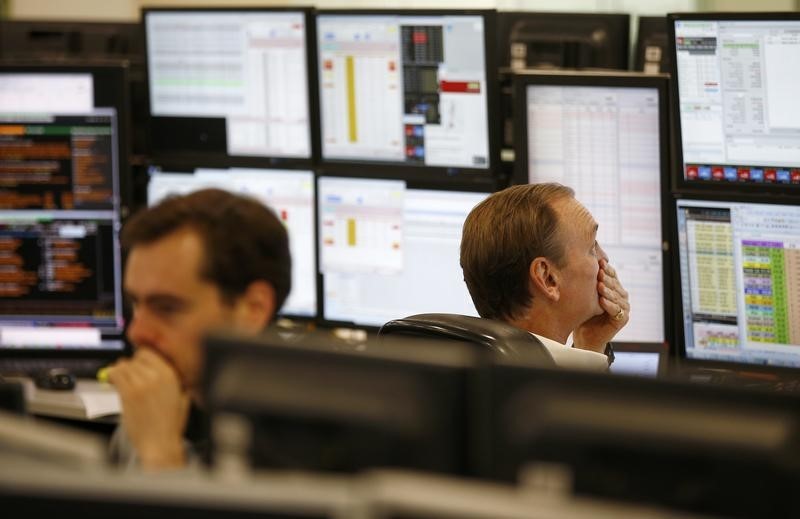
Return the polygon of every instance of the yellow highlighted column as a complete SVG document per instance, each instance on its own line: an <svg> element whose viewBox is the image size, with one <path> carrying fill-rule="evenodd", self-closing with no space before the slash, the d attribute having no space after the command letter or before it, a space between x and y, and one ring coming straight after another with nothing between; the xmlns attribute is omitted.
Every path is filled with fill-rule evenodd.
<svg viewBox="0 0 800 519"><path fill-rule="evenodd" d="M354 60L353 56L346 56L346 86L347 94L348 114L349 122L348 120L349 140L351 142L357 142L356 102L355 93L355 79Z"/></svg>
<svg viewBox="0 0 800 519"><path fill-rule="evenodd" d="M353 218L349 218L347 221L347 240L348 246L356 246L356 220Z"/></svg>

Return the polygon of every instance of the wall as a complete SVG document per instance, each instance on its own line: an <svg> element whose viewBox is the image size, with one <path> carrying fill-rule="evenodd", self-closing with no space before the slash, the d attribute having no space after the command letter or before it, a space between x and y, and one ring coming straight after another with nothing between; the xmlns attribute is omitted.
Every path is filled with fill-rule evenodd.
<svg viewBox="0 0 800 519"><path fill-rule="evenodd" d="M692 11L701 0L652 0L645 2L638 0L563 0L557 3L550 0L285 0L281 1L263 0L236 0L232 3L221 0L6 0L8 4L7 15L13 19L87 20L132 21L138 20L140 6L209 6L232 5L243 6L314 5L321 8L358 7L369 8L411 7L422 8L428 7L447 8L496 8L502 10L581 11L588 12L625 12L633 14L664 14L671 11ZM787 9L782 5L796 0L766 0L760 4L781 4L780 9Z"/></svg>
<svg viewBox="0 0 800 519"><path fill-rule="evenodd" d="M668 12L705 11L785 11L798 10L800 0L706 0L563 0L556 2L549 0L281 0L236 0L230 3L223 0L6 0L0 0L0 14L13 19L96 20L134 21L138 19L140 6L245 5L257 6L282 5L313 5L323 8L350 7L397 7L482 8L496 8L502 10L544 10L598 12L625 12L635 15L662 15Z"/></svg>

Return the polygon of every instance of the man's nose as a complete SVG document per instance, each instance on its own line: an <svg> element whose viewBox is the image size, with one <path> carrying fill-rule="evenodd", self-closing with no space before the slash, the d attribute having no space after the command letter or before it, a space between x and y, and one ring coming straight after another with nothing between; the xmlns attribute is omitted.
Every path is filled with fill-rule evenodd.
<svg viewBox="0 0 800 519"><path fill-rule="evenodd" d="M130 342L135 346L146 344L151 344L154 342L156 333L153 325L149 323L147 317L142 315L140 311L134 311L131 321L127 329L127 336Z"/></svg>
<svg viewBox="0 0 800 519"><path fill-rule="evenodd" d="M600 245L599 242L597 246L598 251L598 255L600 259L603 259L608 262L609 261L609 257L608 256L604 250Z"/></svg>

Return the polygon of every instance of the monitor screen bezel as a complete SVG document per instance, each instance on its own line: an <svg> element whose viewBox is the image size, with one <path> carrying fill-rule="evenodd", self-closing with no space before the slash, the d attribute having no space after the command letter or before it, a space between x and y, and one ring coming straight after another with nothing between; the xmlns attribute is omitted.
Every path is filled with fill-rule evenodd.
<svg viewBox="0 0 800 519"><path fill-rule="evenodd" d="M689 358L687 354L685 331L683 315L683 303L681 281L679 239L678 235L677 208L679 200L731 203L744 203L782 205L791 205L791 200L761 195L749 196L732 196L726 193L702 191L676 193L671 197L667 208L670 222L670 258L673 282L671 291L673 295L673 331L677 345L675 349L679 365L691 368L704 367L746 371L796 375L800 372L800 366L796 367L781 365L771 365L721 360ZM796 198L794 203L800 203Z"/></svg>
<svg viewBox="0 0 800 519"><path fill-rule="evenodd" d="M672 177L672 190L679 192L694 191L711 193L726 192L735 196L745 196L763 194L782 197L800 196L800 185L792 184L746 183L740 182L689 180L685 179L685 170L682 145L682 129L681 125L677 54L675 27L676 21L795 21L800 22L800 12L721 12L719 13L668 13L667 20L668 48L670 64L672 106L673 130L675 161L675 173ZM796 166L800 169L800 163Z"/></svg>
<svg viewBox="0 0 800 519"><path fill-rule="evenodd" d="M441 166L411 165L403 162L399 162L325 158L322 153L321 141L323 137L320 129L320 168L328 175L346 176L350 173L356 171L368 172L377 178L375 171L380 169L380 178L402 178L414 182L432 183L439 182L470 183L483 184L497 176L500 166L500 138L501 122L500 118L498 72L496 58L496 11L492 9L321 9L316 11L317 25L321 17L330 16L481 16L483 20L486 86L488 155L489 161L486 168L472 168L460 166ZM318 73L316 79L319 104L317 127L321 129L321 93L319 89ZM315 40L314 44L316 53L319 41Z"/></svg>
<svg viewBox="0 0 800 519"><path fill-rule="evenodd" d="M282 168L313 169L314 165L319 163L320 153L320 131L318 123L319 101L318 95L315 9L311 7L234 7L142 7L140 23L144 46L144 77L146 96L148 134L151 157L156 161L168 160L211 162L223 163L231 167ZM277 13L295 13L303 15L305 26L305 42L308 117L310 153L308 157L261 156L249 155L230 155L226 153L204 153L193 150L172 149L160 147L154 142L152 128L154 124L151 101L149 63L147 48L147 16L160 13L206 13L210 14L221 13ZM192 117L185 117L187 121Z"/></svg>
<svg viewBox="0 0 800 519"><path fill-rule="evenodd" d="M476 193L490 195L497 189L493 183L485 184L464 183L456 184L444 184L440 182L422 182L399 177L387 178L369 174L362 170L354 170L347 173L319 173L316 178L317 185L315 191L315 196L317 197L315 209L317 230L317 240L315 244L317 258L316 262L317 268L317 283L318 321L321 326L336 328L353 328L366 330L370 332L377 332L383 325L371 325L348 321L336 320L327 318L325 310L324 284L325 278L321 268L320 259L321 251L319 245L320 236L319 231L319 181L323 178L330 178L376 180L405 180L407 189L418 190L427 190ZM457 258L454 258L453 269L460 269ZM405 315L397 315L395 319L406 317Z"/></svg>
<svg viewBox="0 0 800 519"><path fill-rule="evenodd" d="M671 317L672 295L669 289L671 285L671 274L669 252L665 245L670 235L666 209L669 198L670 152L668 83L670 78L664 74L650 75L634 72L576 71L527 71L514 74L513 82L514 104L515 166L511 184L529 184L527 109L527 86L547 86L612 87L625 88L654 88L659 94L660 162L660 184L662 251L663 318L664 342L667 346L675 344L675 337L672 332Z"/></svg>

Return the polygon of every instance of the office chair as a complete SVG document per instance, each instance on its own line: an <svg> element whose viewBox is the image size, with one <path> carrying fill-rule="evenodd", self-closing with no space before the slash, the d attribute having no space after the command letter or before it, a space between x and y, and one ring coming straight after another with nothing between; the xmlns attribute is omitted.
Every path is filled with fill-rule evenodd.
<svg viewBox="0 0 800 519"><path fill-rule="evenodd" d="M528 358L538 362L543 366L554 366L555 363L551 355L540 341L533 335L528 332L501 321L448 313L429 313L414 315L390 321L384 324L378 332L378 336L400 335L457 340L481 346L487 351L510 357L518 356L524 354Z"/></svg>

